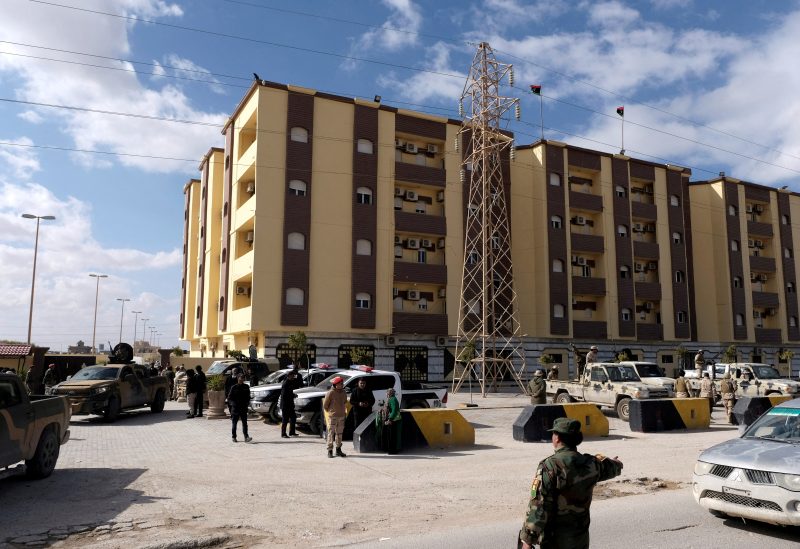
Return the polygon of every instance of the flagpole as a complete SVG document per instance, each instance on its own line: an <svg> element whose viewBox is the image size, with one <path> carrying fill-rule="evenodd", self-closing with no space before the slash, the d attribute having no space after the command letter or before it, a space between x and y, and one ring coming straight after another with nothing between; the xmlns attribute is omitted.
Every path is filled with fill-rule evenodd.
<svg viewBox="0 0 800 549"><path fill-rule="evenodd" d="M617 106L616 113L620 116L621 120L621 147L620 154L625 154L624 139L624 105L622 106Z"/></svg>
<svg viewBox="0 0 800 549"><path fill-rule="evenodd" d="M539 94L540 100L540 111L541 131L541 138L543 142L544 140L544 135L543 114L543 99L541 95L542 94Z"/></svg>

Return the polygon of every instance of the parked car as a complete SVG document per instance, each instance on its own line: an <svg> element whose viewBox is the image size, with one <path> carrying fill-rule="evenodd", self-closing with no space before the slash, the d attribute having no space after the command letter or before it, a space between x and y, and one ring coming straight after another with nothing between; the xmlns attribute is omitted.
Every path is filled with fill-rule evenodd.
<svg viewBox="0 0 800 549"><path fill-rule="evenodd" d="M693 479L693 493L696 501L715 515L722 516L726 515L783 525L800 525L800 399L794 399L773 407L759 418L739 437L714 446L702 452L695 465Z"/></svg>
<svg viewBox="0 0 800 549"><path fill-rule="evenodd" d="M258 361L239 361L232 359L219 360L212 363L205 372L207 376L229 374L234 368L238 368L245 374L247 383L250 384L250 376L249 374L250 368L254 368L260 384L271 374L277 371L280 366L279 361L275 358L265 358Z"/></svg>
<svg viewBox="0 0 800 549"><path fill-rule="evenodd" d="M265 379L265 384L251 388L250 394L251 398L250 407L252 411L273 422L279 422L278 407L282 384L289 372L293 371L293 368L286 368L273 373ZM333 373L344 370L322 363L314 363L310 370L300 369L299 373L303 381L304 386L314 386Z"/></svg>

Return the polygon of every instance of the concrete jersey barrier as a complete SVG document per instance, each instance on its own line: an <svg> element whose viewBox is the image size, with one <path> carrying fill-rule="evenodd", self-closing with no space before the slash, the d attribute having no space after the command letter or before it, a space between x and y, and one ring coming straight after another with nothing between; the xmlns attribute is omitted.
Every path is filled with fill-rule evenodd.
<svg viewBox="0 0 800 549"><path fill-rule="evenodd" d="M635 399L630 402L630 430L641 432L657 432L673 430L694 429L701 429L708 428L710 424L710 415L709 400L705 398L676 398L672 399L659 399L641 400Z"/></svg>
<svg viewBox="0 0 800 549"><path fill-rule="evenodd" d="M512 431L514 440L526 442L537 442L543 440L550 440L551 434L546 431L552 427L556 418L565 417L580 421L584 437L605 437L609 435L609 424L607 419L596 404L586 403L566 403L564 404L545 404L526 406L514 422Z"/></svg>
<svg viewBox="0 0 800 549"><path fill-rule="evenodd" d="M475 433L474 428L462 415L458 410L442 408L444 409L423 409L401 410L402 420L402 451L423 448L448 448L473 446L475 442ZM355 430L353 436L354 449L360 453L372 453L382 451L377 447L376 438L375 419L376 413L373 413L360 425Z"/></svg>
<svg viewBox="0 0 800 549"><path fill-rule="evenodd" d="M739 426L742 431L756 420L764 413L776 405L791 399L790 395L768 395L770 396L739 397L734 405L733 412Z"/></svg>

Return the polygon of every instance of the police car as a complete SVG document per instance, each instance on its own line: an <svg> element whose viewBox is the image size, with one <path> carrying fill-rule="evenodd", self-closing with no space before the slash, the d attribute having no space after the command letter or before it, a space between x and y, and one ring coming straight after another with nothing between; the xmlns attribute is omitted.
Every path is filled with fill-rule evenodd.
<svg viewBox="0 0 800 549"><path fill-rule="evenodd" d="M279 422L280 418L278 414L279 399L283 382L291 371L295 371L292 366L272 373L265 379L264 384L250 389L250 407L251 411L260 415L265 419L275 422ZM305 386L314 386L331 374L342 370L325 363L312 363L310 370L300 369L299 373Z"/></svg>

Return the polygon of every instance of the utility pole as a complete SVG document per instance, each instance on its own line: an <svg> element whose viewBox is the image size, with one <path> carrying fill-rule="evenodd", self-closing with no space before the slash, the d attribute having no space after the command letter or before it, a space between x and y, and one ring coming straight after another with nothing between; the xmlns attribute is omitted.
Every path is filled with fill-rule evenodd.
<svg viewBox="0 0 800 549"><path fill-rule="evenodd" d="M130 301L130 299L128 298L116 298L116 300L121 302L122 307L121 307L120 330L118 343L122 343L122 333L124 313L124 308L125 302Z"/></svg>
<svg viewBox="0 0 800 549"><path fill-rule="evenodd" d="M147 322L149 319L145 318L143 318L143 326L142 337L142 341L144 341L145 337L146 330L146 326ZM142 352L142 356L144 354L143 350Z"/></svg>
<svg viewBox="0 0 800 549"><path fill-rule="evenodd" d="M138 327L138 314L141 314L141 311L131 311L134 315L135 313L134 333L134 337L132 341L133 346L134 356L136 353L136 338Z"/></svg>
<svg viewBox="0 0 800 549"><path fill-rule="evenodd" d="M31 290L27 339L27 344L31 345L32 321L34 296L37 260L38 254L38 246L40 222L42 220L56 220L55 216L50 215L42 216L24 213L21 217L28 219L36 219L36 228L35 245L33 267Z"/></svg>
<svg viewBox="0 0 800 549"><path fill-rule="evenodd" d="M509 170L508 161L514 157L513 139L500 130L501 116L513 107L519 120L519 99L500 96L499 90L502 79L507 77L513 86L513 69L511 65L497 63L489 43L481 42L475 55L459 106L463 121L456 144L463 143L461 182L468 186L468 206L466 212L464 258L456 350L456 359L464 365L454 371L453 392L457 392L464 381L475 376L484 398L489 388L495 389L505 375L526 392L521 376L526 365L517 318L511 254L511 234L508 213L510 180L502 174Z"/></svg>
<svg viewBox="0 0 800 549"><path fill-rule="evenodd" d="M94 312L93 332L92 341L92 353L96 353L95 338L96 340L96 326L98 305L99 293L99 283L101 278L107 278L109 275L101 274L89 274L89 276L96 279L96 296Z"/></svg>

